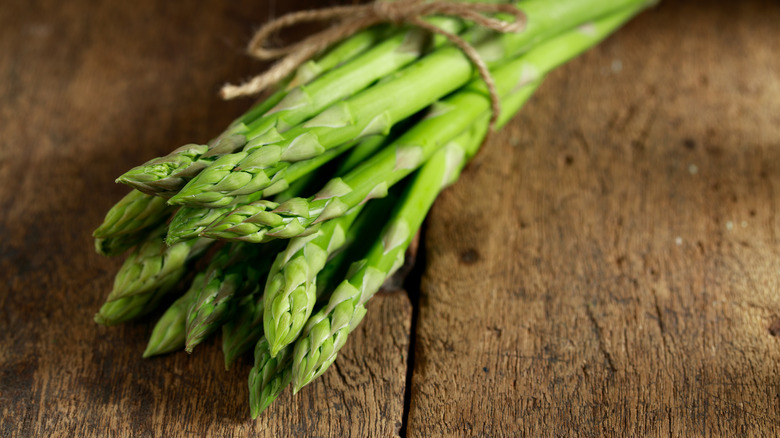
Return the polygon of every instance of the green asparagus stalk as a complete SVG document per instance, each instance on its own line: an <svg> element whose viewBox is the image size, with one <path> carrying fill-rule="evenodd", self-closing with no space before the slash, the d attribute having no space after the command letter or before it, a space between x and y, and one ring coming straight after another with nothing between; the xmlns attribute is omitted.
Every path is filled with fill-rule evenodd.
<svg viewBox="0 0 780 438"><path fill-rule="evenodd" d="M178 242L196 237L210 224L235 207L219 207L223 202L217 198L209 207L190 207L184 206L178 209L171 222L166 240L169 245ZM272 195L279 191L287 190L291 184L301 178L311 175L315 169L343 152L347 147L330 150L329 153L323 154L310 160L298 162L276 175L276 183L264 190L244 195L244 199L237 205L244 205Z"/></svg>
<svg viewBox="0 0 780 438"><path fill-rule="evenodd" d="M284 347L275 357L271 355L269 345L265 338L261 338L255 348L255 363L249 374L249 397L251 417L254 419L276 399L290 382L292 378L292 346Z"/></svg>
<svg viewBox="0 0 780 438"><path fill-rule="evenodd" d="M212 222L222 215L236 208L223 206L229 204L244 205L276 194L288 189L292 183L311 174L315 170L341 154L352 147L352 144L346 144L311 159L298 162L274 175L274 181L268 187L263 190L242 195L219 197L218 193L215 199L203 207L181 207L174 216L170 224L167 240L169 244L196 237L201 232ZM384 138L380 136L374 136L361 141L361 149L375 150L384 143Z"/></svg>
<svg viewBox="0 0 780 438"><path fill-rule="evenodd" d="M124 234L103 238L94 238L94 246L97 253L107 257L111 257L119 255L131 248L137 245L145 239L147 230L141 230L136 233Z"/></svg>
<svg viewBox="0 0 780 438"><path fill-rule="evenodd" d="M150 196L136 190L132 190L108 211L103 222L93 233L94 238L107 238L122 235L133 234L159 224L167 219L173 211L173 208L167 205L165 200L158 197Z"/></svg>
<svg viewBox="0 0 780 438"><path fill-rule="evenodd" d="M305 119L318 112L325 106L356 92L388 73L417 59L425 46L425 40L417 29L401 32L376 45L385 32L384 28L366 30L349 39L338 48L327 53L319 63L306 63L294 83L299 84L291 90L278 93L272 98L260 105L263 110L259 117L250 121L250 117L244 117L241 123L234 123L228 131L229 135L223 135L224 140L211 148L201 145L189 145L164 157L153 160L122 175L118 180L147 192L159 189L162 195L174 194L203 169L218 160L221 156L242 150L250 138L264 133L280 131ZM325 71L327 67L327 72L318 77L311 75L316 70ZM311 83L300 83L310 77ZM222 159L219 165L227 164ZM213 175L207 180L214 181ZM456 23L456 19L446 21ZM353 50L344 50L346 46Z"/></svg>
<svg viewBox="0 0 780 438"><path fill-rule="evenodd" d="M237 135L246 129L246 125L232 126L208 144L188 144L180 147L165 156L152 159L140 166L134 168L117 178L116 182L127 184L141 192L166 198L172 197L191 179L210 163L206 158L233 152L242 148L244 144L242 135ZM263 110L269 105L283 96L285 92L277 92L258 107Z"/></svg>
<svg viewBox="0 0 780 438"><path fill-rule="evenodd" d="M317 289L316 282L317 275L324 267L330 255L342 247L345 242L347 231L361 210L359 206L346 215L328 222L315 233L309 236L292 239L286 250L279 254L271 268L265 289L263 325L273 358L285 346L293 342L298 336L314 307Z"/></svg>
<svg viewBox="0 0 780 438"><path fill-rule="evenodd" d="M145 239L151 228L165 221L173 212L174 208L167 205L164 199L152 196L133 190L112 207L106 215L104 221L93 233L96 251L105 256L112 256L117 255L136 245Z"/></svg>
<svg viewBox="0 0 780 438"><path fill-rule="evenodd" d="M145 294L135 295L104 303L98 312L94 317L95 322L102 325L111 326L126 322L144 315L156 309L160 301L171 289L174 285L164 285Z"/></svg>
<svg viewBox="0 0 780 438"><path fill-rule="evenodd" d="M164 244L163 238L164 228L159 228L148 239L131 254L120 269L115 279L114 286L106 302L94 317L95 322L105 325L113 325L139 317L155 309L161 298L171 291L186 273L186 264L201 255L213 241L209 239L198 239L180 244L180 246L168 247Z"/></svg>
<svg viewBox="0 0 780 438"><path fill-rule="evenodd" d="M256 342L255 351L255 364L249 374L250 411L253 419L257 418L281 393L292 380L292 370L293 344L282 347L277 353L275 359L271 354L269 343L258 329L242 337L244 345L253 338ZM340 272L340 267L347 259L348 252L340 252L334 259L329 261L326 266L317 277L318 287L317 296L320 296L330 283L331 277ZM348 242L366 234L366 229L371 225L370 221L385 210L378 208L369 215L365 213L359 217L357 223L350 227L347 237ZM258 318L262 313L262 304L258 303L254 315ZM247 350L237 351L231 347L231 357L233 358ZM228 366L228 353L225 353L226 367ZM227 352L223 343L223 352ZM255 318L255 324L259 324Z"/></svg>
<svg viewBox="0 0 780 438"><path fill-rule="evenodd" d="M209 239L195 239L168 247L164 242L163 237L165 230L164 226L159 228L141 245L131 253L120 268L115 278L113 288L106 301L114 301L135 295L144 294L159 288L169 288L176 284L184 274L187 263L202 253L213 241Z"/></svg>
<svg viewBox="0 0 780 438"><path fill-rule="evenodd" d="M169 245L196 237L215 221L234 209L236 207L181 207L174 216L171 222L166 240ZM350 143L310 159L295 163L284 171L279 173L275 184L262 191L248 195L245 201L263 198L284 190L285 194L280 201L288 201L292 192L288 190L290 185L298 181L302 178L311 178L314 171L339 154L352 147ZM339 167L338 174L357 165L385 144L386 136L371 136L361 141L359 146L353 149L350 154ZM276 202L266 201L259 202L257 205L271 206L276 209L279 200L278 196ZM267 239L254 239L250 238L244 239L239 238L235 240L242 240L253 243L267 241Z"/></svg>
<svg viewBox="0 0 780 438"><path fill-rule="evenodd" d="M300 193L289 190L291 185L304 179L309 180L315 176L314 171L352 147L350 143L341 147L333 149L314 158L295 163L275 176L275 182L266 189L245 196L238 204L243 205L279 193L285 193L281 202L288 200L293 192L296 195ZM197 237L207 226L220 217L236 207L212 207L181 207L174 216L170 224L166 241L170 245L185 240ZM381 136L372 136L361 141L359 146L355 147L339 169L348 169L354 166L384 145L385 137ZM222 202L217 201L213 204L218 205ZM300 187L306 187L305 181ZM280 202L279 197L275 201Z"/></svg>
<svg viewBox="0 0 780 438"><path fill-rule="evenodd" d="M240 356L256 345L256 344L262 336L263 328L262 323L264 298L259 294L251 294L242 298L238 303L236 313L233 318L228 319L222 327L222 348L226 370L229 370L233 362Z"/></svg>
<svg viewBox="0 0 780 438"><path fill-rule="evenodd" d="M177 299L161 317L153 329L152 333L147 346L143 354L144 358L176 351L184 349L186 336L186 315L191 302L204 281L205 273L199 273L194 279L190 288L187 293Z"/></svg>
<svg viewBox="0 0 780 438"><path fill-rule="evenodd" d="M196 237L210 224L221 217L229 208L186 207L185 207L180 207L173 216L166 236L166 244L172 245L192 239Z"/></svg>
<svg viewBox="0 0 780 438"><path fill-rule="evenodd" d="M223 157L221 163L195 178L170 202L183 204L200 203L202 198L208 202L215 197L214 192L221 194L241 193L245 190L261 190L274 173L287 163L310 158L361 136L386 132L392 125L422 109L468 82L473 76L473 65L459 49L449 46L434 51L413 65L400 71L388 79L375 85L348 99L332 105L312 119L285 132L271 131L253 138L241 152ZM547 0L532 0L520 3L531 21L538 20L551 23L548 27L531 26L522 33L495 36L475 46L481 57L494 64L504 61L526 49L530 42L559 33L592 17L598 17L621 6L643 4L650 0L610 0L582 7L582 2L575 0L564 0L551 9ZM554 14L555 21L549 17Z"/></svg>
<svg viewBox="0 0 780 438"><path fill-rule="evenodd" d="M257 341L255 349L255 364L250 373L249 379L250 407L252 418L256 418L261 413L275 400L292 379L292 367L293 345L288 345L280 349L274 359L268 340L257 330L246 332L245 339L249 338ZM355 223L348 229L345 239L350 247L350 251L341 251L332 259L328 261L325 267L317 276L317 297L330 290L326 285L332 284L332 278L341 273L341 267L352 254L352 249L362 252L362 246L359 241L369 234L378 217L385 217L391 202L384 202L380 205L372 204L366 211L359 215ZM262 304L255 311L256 316L262 312ZM350 157L355 157L361 153L354 150ZM228 354L223 345L227 362ZM352 241L357 245L352 248Z"/></svg>
<svg viewBox="0 0 780 438"><path fill-rule="evenodd" d="M196 294L187 313L186 351L191 352L200 343L234 315L238 302L243 296L260 293L263 279L267 274L277 245L266 247L243 244L231 244L220 249L209 264L203 286Z"/></svg>
<svg viewBox="0 0 780 438"><path fill-rule="evenodd" d="M425 164L409 187L404 198L383 232L382 239L373 246L366 259L356 264L356 272L336 288L326 306L310 318L301 336L295 344L293 367L293 385L296 392L324 372L335 359L339 350L343 346L350 331L357 326L365 314L365 303L381 286L388 277L403 264L404 253L438 194L443 188L455 181L467 159L476 151L486 130L487 119L483 116L479 123L440 150ZM600 20L587 28L588 37L581 37L575 33L562 36L543 46L546 55L558 59L557 64L579 53L608 35L636 13L639 9L627 9ZM509 114L516 112L538 86L538 78L503 100L505 110L500 121L503 125Z"/></svg>

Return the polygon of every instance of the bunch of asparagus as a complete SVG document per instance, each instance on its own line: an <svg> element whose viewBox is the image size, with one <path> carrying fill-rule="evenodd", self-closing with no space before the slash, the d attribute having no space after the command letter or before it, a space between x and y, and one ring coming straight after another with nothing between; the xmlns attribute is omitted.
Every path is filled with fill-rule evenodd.
<svg viewBox="0 0 780 438"><path fill-rule="evenodd" d="M444 38L434 37L419 29L384 25L361 31L300 68L273 95L254 106L208 144L188 144L126 172L116 180L135 188L109 211L104 222L94 232L96 251L109 257L132 249L119 271L106 301L94 318L99 324L114 325L152 312L185 278L199 258L210 256L205 269L194 273L188 290L171 303L155 326L143 357L184 349L188 352L220 328L226 368L239 356L254 348L254 365L249 376L251 415L256 418L291 382L295 392L325 372L365 314L367 302L404 262L405 252L440 191L457 180L460 172L484 141L491 114L491 99L468 58ZM527 15L527 27L520 33L497 34L454 18L429 17L428 22L458 35L474 47L490 69L502 107L496 126L502 126L525 103L548 72L602 40L653 0L526 0L515 4Z"/></svg>

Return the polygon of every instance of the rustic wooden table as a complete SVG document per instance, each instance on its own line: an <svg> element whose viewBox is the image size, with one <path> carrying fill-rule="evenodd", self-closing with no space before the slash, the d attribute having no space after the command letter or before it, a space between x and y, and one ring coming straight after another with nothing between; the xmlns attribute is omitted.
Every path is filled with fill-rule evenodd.
<svg viewBox="0 0 780 438"><path fill-rule="evenodd" d="M182 143L208 140L247 106L246 102L221 103L215 93L222 83L247 76L263 66L243 56L243 46L254 26L270 15L313 6L316 2L203 1L199 2L10 0L0 8L0 276L0 436L220 436L779 436L780 426L780 4L775 1L669 1L642 15L597 48L554 73L520 114L437 203L426 225L420 278L404 291L380 294L333 369L293 398L287 391L258 421L248 420L246 379L250 358L225 373L216 340L201 346L194 355L178 354L151 360L140 359L153 320L107 329L91 322L121 261L99 258L92 250L90 234L108 208L127 191L111 181L125 169Z"/></svg>

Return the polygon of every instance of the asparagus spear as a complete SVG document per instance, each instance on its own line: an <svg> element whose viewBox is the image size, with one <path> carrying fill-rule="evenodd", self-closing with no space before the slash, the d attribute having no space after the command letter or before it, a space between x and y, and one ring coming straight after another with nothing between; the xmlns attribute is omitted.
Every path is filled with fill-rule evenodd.
<svg viewBox="0 0 780 438"><path fill-rule="evenodd" d="M418 58L426 43L421 33L416 30L407 29L376 45L380 35L386 33L383 28L366 30L349 39L338 48L330 52L318 63L307 63L293 82L298 85L291 90L280 92L259 106L263 109L258 118L244 117L240 123L234 123L223 140L211 148L201 145L189 145L167 156L153 160L122 175L118 181L131 185L145 191L159 190L163 194L173 195L204 168L213 163L223 155L241 150L250 138L266 133L285 129L315 114L325 106L357 91L391 71L409 63ZM324 70L328 68L328 72L317 78L311 74L316 70ZM312 81L307 86L304 80L308 78ZM455 20L446 20L447 23L459 23ZM225 165L225 161L221 160L219 165ZM344 46L353 48L345 51ZM249 111L257 114L261 111ZM207 179L213 182L213 176Z"/></svg>
<svg viewBox="0 0 780 438"><path fill-rule="evenodd" d="M236 313L233 318L228 319L222 327L222 348L226 370L229 370L233 362L240 356L254 346L262 336L263 329L262 325L263 309L263 297L259 294L251 294L242 298L238 303Z"/></svg>
<svg viewBox="0 0 780 438"><path fill-rule="evenodd" d="M332 105L312 119L285 132L271 131L253 138L240 153L223 156L219 165L215 164L188 184L171 202L188 205L214 199L214 192L221 194L243 193L243 190L259 190L273 178L273 174L287 163L310 158L361 136L386 132L392 125L422 109L468 82L473 72L472 64L460 50L454 47L445 47L435 51L389 78L344 101ZM475 47L483 58L491 63L502 62L526 49L531 42L558 33L592 17L598 17L621 6L645 3L649 0L613 0L589 4L584 9L578 0L564 0L551 9L546 0L533 0L520 3L531 21L550 22L546 27L533 26L521 33L495 36Z"/></svg>
<svg viewBox="0 0 780 438"><path fill-rule="evenodd" d="M198 273L194 279L190 288L187 293L177 299L161 317L153 329L152 333L147 346L143 354L144 358L167 353L183 349L185 347L186 329L186 319L187 311L192 300L201 286L205 277L205 273Z"/></svg>
<svg viewBox="0 0 780 438"><path fill-rule="evenodd" d="M140 166L134 168L117 178L116 182L124 183L144 193L169 198L177 193L179 189L210 163L206 158L210 156L233 152L243 147L243 138L237 134L246 130L246 125L232 126L208 144L189 144L181 146L165 156L152 159ZM279 91L258 107L261 109L265 109L276 100L280 100L284 93Z"/></svg>
<svg viewBox="0 0 780 438"><path fill-rule="evenodd" d="M113 256L121 253L144 240L150 229L166 220L172 213L174 209L166 204L165 200L133 190L124 197L108 211L103 222L93 233L96 251L100 254L107 256Z"/></svg>
<svg viewBox="0 0 780 438"><path fill-rule="evenodd" d="M159 228L141 245L131 253L120 268L115 278L113 288L106 301L113 301L135 295L148 293L162 285L173 285L183 276L187 262L201 254L213 241L205 238L196 239L168 247L163 240L165 226Z"/></svg>
<svg viewBox="0 0 780 438"><path fill-rule="evenodd" d="M213 241L209 239L197 239L167 248L163 241L164 227L160 227L141 245L130 254L116 275L113 288L106 302L94 317L95 322L106 325L112 325L124 322L147 313L155 308L161 298L171 290L186 273L186 264L199 256Z"/></svg>
<svg viewBox="0 0 780 438"><path fill-rule="evenodd" d="M116 325L136 318L144 315L154 310L166 293L170 291L174 284L162 285L146 294L134 295L122 298L117 300L104 303L99 310L94 316L94 321L99 324L109 326Z"/></svg>
<svg viewBox="0 0 780 438"><path fill-rule="evenodd" d="M104 238L135 233L160 223L167 219L174 209L167 205L164 199L148 195L136 190L132 190L108 211L103 222L93 233L93 237Z"/></svg>
<svg viewBox="0 0 780 438"><path fill-rule="evenodd" d="M226 213L230 212L235 207L220 207L222 200L216 200L209 207L190 207L184 206L178 209L171 222L166 240L169 245L178 242L196 237L210 224ZM343 152L347 148L337 148L310 160L299 162L283 171L278 173L276 183L267 189L245 195L243 201L237 204L241 205L256 201L273 194L278 190L285 190L294 182L301 178L311 175L316 168Z"/></svg>
<svg viewBox="0 0 780 438"><path fill-rule="evenodd" d="M210 224L222 216L229 208L184 207L180 207L173 216L166 236L166 244L171 245L195 238Z"/></svg>
<svg viewBox="0 0 780 438"><path fill-rule="evenodd" d="M302 180L309 180L315 177L314 171L353 146L347 143L341 147L333 149L314 158L295 163L275 176L275 182L266 189L253 193L245 195L238 204L243 205L278 193L283 195L280 202L284 201L300 193L290 190L291 185ZM216 207L222 203L219 199L210 207L181 207L174 216L170 224L166 241L170 245L188 239L196 237L210 224L221 216L232 210L236 207ZM350 169L384 145L386 138L382 136L372 136L361 141L341 165L339 169ZM301 189L306 186L306 181L300 184ZM281 198L277 196L277 203Z"/></svg>
<svg viewBox="0 0 780 438"><path fill-rule="evenodd" d="M244 330L239 332L245 341L243 345L249 340L256 340L255 355L255 364L249 375L250 407L252 418L255 418L272 403L289 383L292 379L293 344L289 344L281 348L274 358L268 341L259 330L252 330L250 324L243 324ZM349 251L342 251L328 261L325 267L317 276L317 297L321 296L324 292L329 291L333 278L342 273L341 268L355 251L362 254L363 246L359 240L365 240L376 221L377 217L385 217L391 202L385 202L381 205L371 204L369 209L359 215L356 221L349 228L345 237ZM254 324L258 324L259 315L264 307L258 304L254 309L255 315ZM223 343L227 367L229 354L235 357L234 349L228 350ZM355 158L362 154L356 150L348 158ZM351 159L347 159L345 168L349 167ZM357 244L352 247L353 242Z"/></svg>
<svg viewBox="0 0 780 438"><path fill-rule="evenodd" d="M278 245L267 247L243 244L232 244L224 247L214 256L209 266L202 286L193 299L187 313L186 351L190 352L201 342L235 314L237 303L242 296L260 293L263 278L267 275L271 259Z"/></svg>
<svg viewBox="0 0 780 438"><path fill-rule="evenodd" d="M292 378L292 346L284 347L275 357L271 356L269 345L266 339L262 337L255 347L255 366L250 370L249 379L249 397L251 417L254 419L276 399L290 382Z"/></svg>
<svg viewBox="0 0 780 438"><path fill-rule="evenodd" d="M95 238L94 245L96 252L101 255L108 257L112 257L123 253L127 250L137 245L146 238L146 233L149 231L145 229L136 233L124 234L103 238Z"/></svg>
<svg viewBox="0 0 780 438"><path fill-rule="evenodd" d="M286 250L279 254L271 268L265 290L263 325L273 358L282 348L295 340L312 312L316 299L316 277L326 264L329 256L342 247L345 242L347 230L360 212L360 206L343 217L330 221L310 236L292 239Z"/></svg>

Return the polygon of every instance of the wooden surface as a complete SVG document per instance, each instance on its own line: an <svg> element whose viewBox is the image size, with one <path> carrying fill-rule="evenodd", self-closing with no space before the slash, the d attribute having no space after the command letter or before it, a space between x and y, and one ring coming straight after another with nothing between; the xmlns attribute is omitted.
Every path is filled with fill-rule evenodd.
<svg viewBox="0 0 780 438"><path fill-rule="evenodd" d="M778 436L780 432L780 339L769 332L780 316L780 255L777 235L780 224L780 3L720 2L715 6L669 4L641 17L603 45L555 73L513 123L454 188L444 194L430 218L426 242L428 265L419 302L408 430L411 436L447 435L452 436Z"/></svg>
<svg viewBox="0 0 780 438"><path fill-rule="evenodd" d="M249 358L225 373L217 341L207 342L191 356L181 354L150 360L140 358L154 319L109 329L91 322L121 261L101 259L92 251L90 234L108 208L127 191L111 181L126 168L187 142L208 140L245 108L246 102L220 103L215 94L222 82L245 77L262 66L243 57L242 48L253 26L268 16L306 7L317 2L154 2L14 0L0 7L0 279L0 436L552 436L778 436L780 429L780 130L780 3L768 1L669 1L635 20L604 44L553 74L525 109L438 202L425 228L421 283L409 285L411 301L404 292L378 295L334 368L294 397L286 392L256 423L248 419L246 379Z"/></svg>

